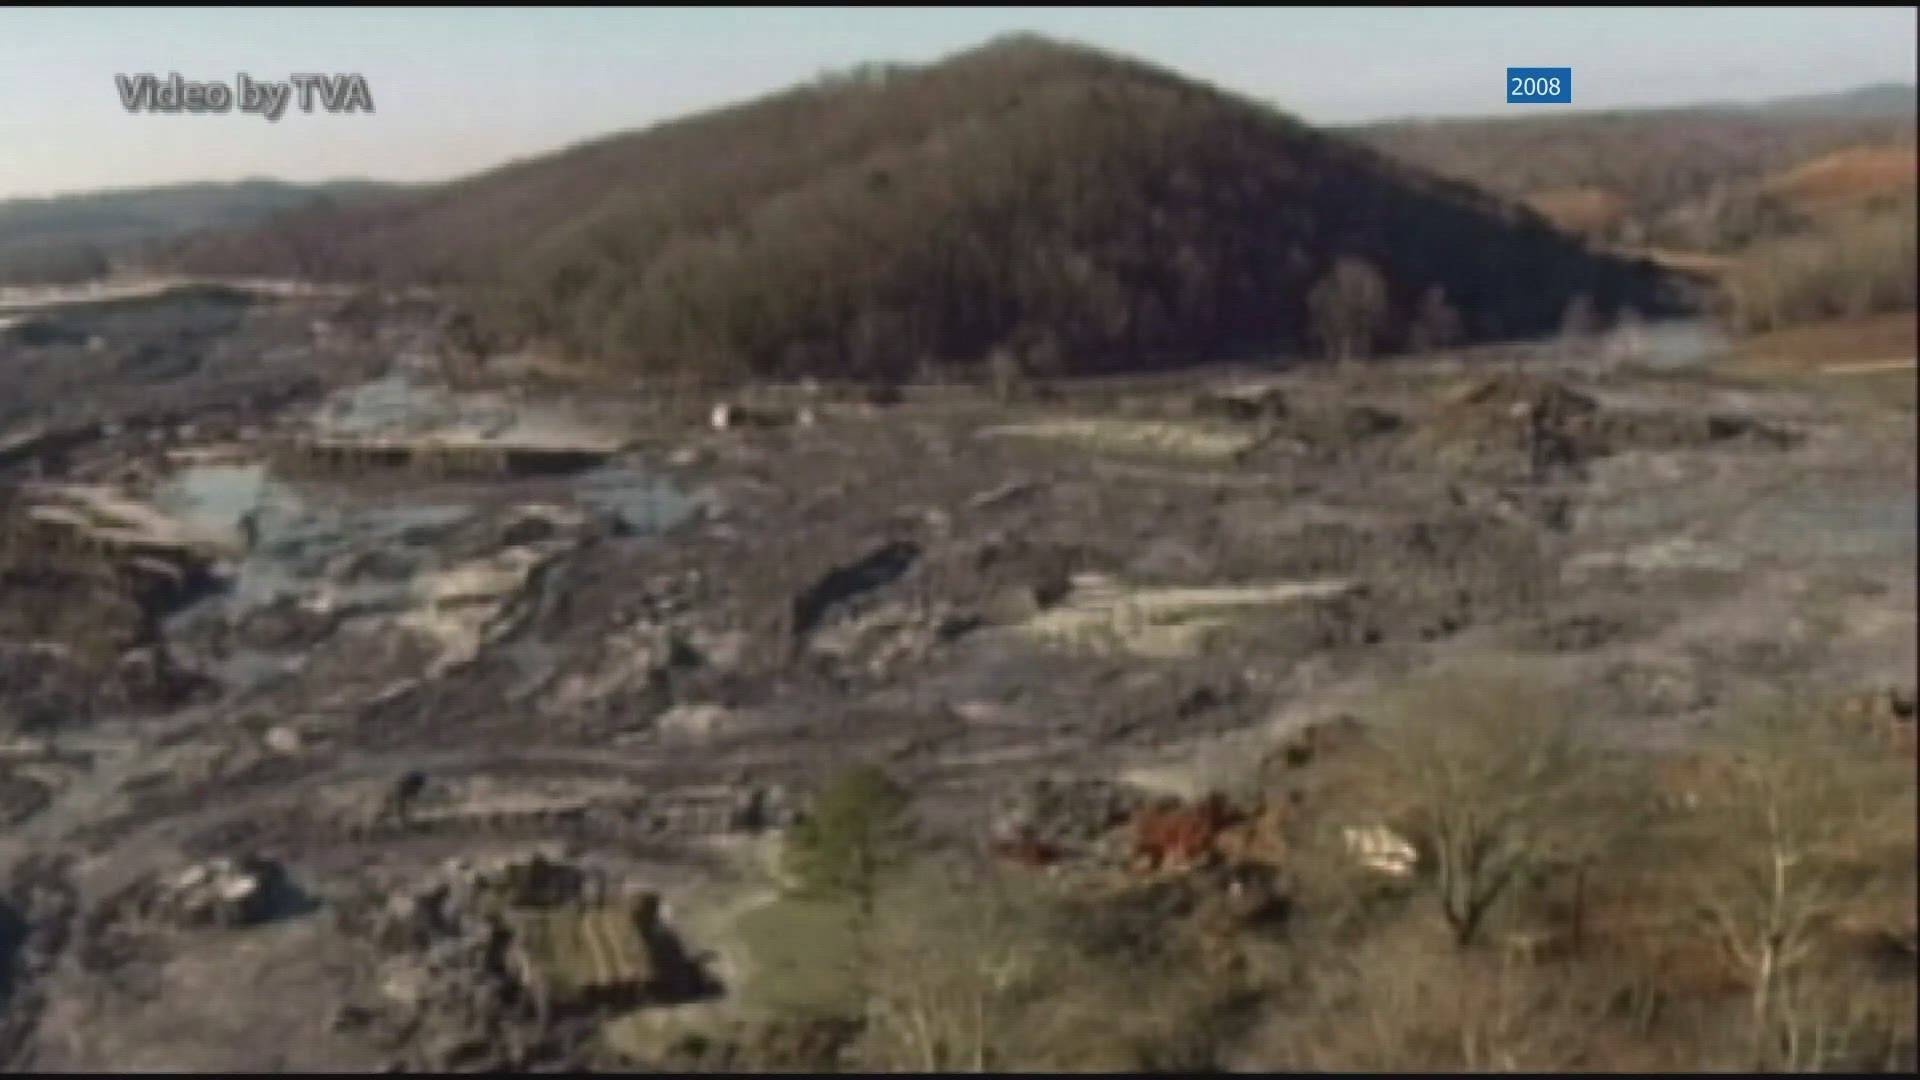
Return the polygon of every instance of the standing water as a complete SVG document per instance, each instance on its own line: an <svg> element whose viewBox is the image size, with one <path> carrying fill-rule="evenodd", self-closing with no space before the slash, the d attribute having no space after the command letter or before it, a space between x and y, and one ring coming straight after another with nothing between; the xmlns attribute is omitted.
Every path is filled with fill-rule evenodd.
<svg viewBox="0 0 1920 1080"><path fill-rule="evenodd" d="M164 482L154 496L159 507L187 521L244 536L247 548L226 570L228 588L174 616L172 630L231 626L264 608L291 601L311 611L349 614L397 611L413 603L417 577L435 566L441 540L480 514L481 493L471 486L448 486L423 481L408 492L415 497L404 505L359 505L352 498L321 501L318 491L276 479L264 463L206 464L187 467ZM573 425L563 416L533 415L502 395L458 394L422 383L401 370L333 396L312 419L316 427L337 435L380 436L414 434L451 424L478 430L486 437L509 437L518 429L568 433ZM673 485L623 464L606 464L572 477L557 494L619 524L624 534L646 534L670 527L688 516L693 502ZM298 656L272 656L241 650L211 660L232 681L250 683L297 663Z"/></svg>
<svg viewBox="0 0 1920 1080"><path fill-rule="evenodd" d="M1607 354L1620 362L1632 364L1653 370L1666 371L1702 367L1726 358L1732 350L1731 338L1720 328L1703 320L1670 320L1638 326L1623 327L1610 332L1605 346Z"/></svg>

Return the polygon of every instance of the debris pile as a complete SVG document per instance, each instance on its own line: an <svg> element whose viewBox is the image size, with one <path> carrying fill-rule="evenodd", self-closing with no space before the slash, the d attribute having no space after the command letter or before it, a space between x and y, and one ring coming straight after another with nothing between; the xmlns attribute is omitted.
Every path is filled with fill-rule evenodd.
<svg viewBox="0 0 1920 1080"><path fill-rule="evenodd" d="M736 402L724 401L715 404L710 412L709 423L712 430L723 431L744 428L772 428L790 426L811 427L817 424L817 413L810 405L790 409L760 406L751 406Z"/></svg>
<svg viewBox="0 0 1920 1080"><path fill-rule="evenodd" d="M1579 468L1591 459L1608 453L1599 402L1554 380L1504 373L1457 386L1431 418L1422 443L1452 465L1475 459L1521 457L1534 479Z"/></svg>
<svg viewBox="0 0 1920 1080"><path fill-rule="evenodd" d="M342 1010L340 1025L360 1027L377 1040L421 1048L413 1065L423 1068L511 1067L531 1049L530 1036L550 1020L597 1015L705 996L713 987L665 925L663 905L654 893L623 888L607 872L543 852L478 864L456 858L426 884L383 897L371 894L342 911L342 926L371 940L389 955L381 965L377 999Z"/></svg>
<svg viewBox="0 0 1920 1080"><path fill-rule="evenodd" d="M1258 800L1240 805L1215 792L1191 803L1173 798L1138 810L1128 825L1131 842L1129 868L1139 874L1184 873L1213 868L1260 865L1275 867L1283 861L1285 849L1284 826L1286 818L1283 803Z"/></svg>
<svg viewBox="0 0 1920 1080"><path fill-rule="evenodd" d="M100 424L76 424L61 426L35 422L15 425L0 431L0 471L20 466L32 473L58 473L66 469L71 451L98 439L104 433Z"/></svg>
<svg viewBox="0 0 1920 1080"><path fill-rule="evenodd" d="M635 700L665 690L675 674L705 667L706 655L669 624L642 617L608 635L594 647L592 662L579 665L556 680L543 707L554 713L577 713L591 709L635 707Z"/></svg>
<svg viewBox="0 0 1920 1080"><path fill-rule="evenodd" d="M1840 722L1870 737L1884 739L1893 745L1911 752L1916 747L1916 701L1913 689L1897 687L1885 687L1855 695L1841 702L1838 710Z"/></svg>
<svg viewBox="0 0 1920 1080"><path fill-rule="evenodd" d="M1290 413L1288 400L1281 387L1268 383L1249 383L1202 391L1192 401L1192 413L1198 417L1246 422L1285 419Z"/></svg>
<svg viewBox="0 0 1920 1080"><path fill-rule="evenodd" d="M180 706L204 686L206 681L176 664L168 651L140 636L147 627L134 605L86 591L18 589L0 569L0 589L21 602L0 604L0 731L42 731L82 722L108 709L139 713L159 712Z"/></svg>
<svg viewBox="0 0 1920 1080"><path fill-rule="evenodd" d="M274 861L249 855L236 857L218 857L189 866L169 876L152 882L137 903L140 910L147 918L185 928L239 928L258 924L272 919L277 901L286 883L283 869Z"/></svg>
<svg viewBox="0 0 1920 1080"><path fill-rule="evenodd" d="M1359 826L1351 826L1342 828L1342 840L1349 853L1364 867L1397 878L1409 877L1419 864L1418 848L1408 839L1384 825Z"/></svg>
<svg viewBox="0 0 1920 1080"><path fill-rule="evenodd" d="M1667 450L1733 443L1761 449L1783 449L1797 445L1800 435L1750 417L1693 411L1641 412L1606 407L1596 399L1553 379L1517 374L1499 374L1459 385L1439 406L1416 441L1420 451L1437 455L1440 461L1454 468L1478 461L1511 464L1517 459L1532 480L1577 474L1591 461L1626 449Z"/></svg>
<svg viewBox="0 0 1920 1080"><path fill-rule="evenodd" d="M1364 403L1342 403L1310 410L1297 410L1286 423L1286 434L1294 447L1323 452L1336 452L1350 450L1363 443L1399 431L1405 421L1397 414Z"/></svg>
<svg viewBox="0 0 1920 1080"><path fill-rule="evenodd" d="M527 531L537 525L542 538L500 548L494 552L424 576L416 583L419 605L401 617L399 624L435 645L441 654L430 667L435 674L472 661L484 648L508 632L525 612L519 602L535 577L577 541L587 521L582 515L565 507L523 506L506 529Z"/></svg>
<svg viewBox="0 0 1920 1080"><path fill-rule="evenodd" d="M1001 806L994 825L996 851L1011 863L1040 866L1070 859L1100 859L1123 856L1115 843L1115 834L1145 801L1142 794L1128 787L1098 779L1041 779L1024 786Z"/></svg>
<svg viewBox="0 0 1920 1080"><path fill-rule="evenodd" d="M1325 755L1364 745L1367 735L1365 726L1357 717L1341 713L1303 726L1281 739L1268 754L1265 766L1291 770L1302 768L1322 759Z"/></svg>
<svg viewBox="0 0 1920 1080"><path fill-rule="evenodd" d="M384 469L407 469L438 476L506 477L574 473L597 465L619 453L626 441L619 432L595 427L564 414L531 408L497 394L447 394L393 374L331 402L300 432L274 449L275 464L283 470L361 473Z"/></svg>
<svg viewBox="0 0 1920 1080"><path fill-rule="evenodd" d="M161 635L161 620L202 594L213 583L212 566L225 550L222 537L196 531L140 502L103 487L28 485L0 491L0 594L8 599L0 608L0 689L10 706L0 713L33 713L29 699L45 694L61 721L81 719L98 708L164 710L181 705L200 683L176 664Z"/></svg>
<svg viewBox="0 0 1920 1080"><path fill-rule="evenodd" d="M1192 869L1216 854L1216 842L1235 816L1234 810L1223 797L1215 794L1188 805L1176 799L1142 809L1130 821L1132 867L1141 873Z"/></svg>
<svg viewBox="0 0 1920 1080"><path fill-rule="evenodd" d="M808 643L813 651L879 678L887 675L904 662L921 657L940 644L961 636L980 625L980 620L946 603L919 604L906 602L891 602L818 630Z"/></svg>
<svg viewBox="0 0 1920 1080"><path fill-rule="evenodd" d="M0 570L22 588L60 586L117 599L136 608L141 618L158 618L195 597L210 584L213 562L227 551L224 538L196 532L144 505L98 487L30 488L0 502Z"/></svg>

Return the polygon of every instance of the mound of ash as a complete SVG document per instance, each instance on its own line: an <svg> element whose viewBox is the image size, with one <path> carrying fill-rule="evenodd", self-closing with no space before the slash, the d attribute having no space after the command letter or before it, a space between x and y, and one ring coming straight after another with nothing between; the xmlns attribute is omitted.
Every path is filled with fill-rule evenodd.
<svg viewBox="0 0 1920 1080"><path fill-rule="evenodd" d="M163 711L177 707L202 687L203 681L176 664L161 635L161 620L204 588L203 566L178 565L159 558L64 543L41 530L21 527L21 519L0 506L0 721L28 729L79 718L101 709Z"/></svg>
<svg viewBox="0 0 1920 1080"><path fill-rule="evenodd" d="M1715 414L1648 413L1613 408L1561 382L1541 376L1505 373L1460 383L1426 418L1412 438L1414 448L1453 468L1517 469L1536 480L1582 475L1589 462L1620 451L1687 448L1729 443L1766 448L1784 448L1795 444L1798 436L1749 418Z"/></svg>

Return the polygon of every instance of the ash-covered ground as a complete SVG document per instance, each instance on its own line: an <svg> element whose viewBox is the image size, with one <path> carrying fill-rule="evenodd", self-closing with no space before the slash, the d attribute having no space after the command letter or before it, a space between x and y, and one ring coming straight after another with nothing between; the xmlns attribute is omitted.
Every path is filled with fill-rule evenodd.
<svg viewBox="0 0 1920 1080"><path fill-rule="evenodd" d="M1488 665L1551 679L1628 753L1657 752L1767 695L1911 689L1915 675L1915 435L1912 409L1819 384L1737 381L1708 369L1608 363L1601 342L1560 342L1416 361L1053 386L1011 401L968 388L923 389L882 405L814 387L713 420L715 398L616 390L451 389L430 312L407 304L203 296L60 310L1 330L0 691L5 1051L14 1070L556 1067L605 1062L594 1009L543 1008L486 909L495 881L589 865L603 895L648 893L703 973L648 984L659 1003L726 997L736 958L725 915L767 886L758 855L815 781L848 763L878 762L909 783L933 838L975 845L1041 780L1195 792L1234 786L1288 728L1364 706L1370 696L1435 665ZM552 430L623 446L567 471L515 470L486 455L314 455L301 449L317 429L416 440L425 417L503 431L536 415ZM147 508L166 527L114 525L75 509L78 487Z"/></svg>

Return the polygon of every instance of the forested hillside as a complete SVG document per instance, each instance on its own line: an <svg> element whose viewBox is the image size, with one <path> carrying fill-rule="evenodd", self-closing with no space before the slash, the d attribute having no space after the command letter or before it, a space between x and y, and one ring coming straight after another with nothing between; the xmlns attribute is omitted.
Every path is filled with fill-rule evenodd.
<svg viewBox="0 0 1920 1080"><path fill-rule="evenodd" d="M0 285L58 283L86 280L107 273L116 261L139 255L146 245L180 238L201 230L247 226L266 220L277 213L335 199L350 199L383 190L383 185L353 181L314 185L291 184L268 180L251 180L230 184L204 183L0 201Z"/></svg>
<svg viewBox="0 0 1920 1080"><path fill-rule="evenodd" d="M1762 106L1685 108L1388 123L1353 129L1351 134L1395 158L1531 204L1566 228L1610 241L1698 250L1728 250L1789 228L1792 208L1768 197L1773 180L1821 157L1847 151L1907 148L1909 186L1915 133L1915 89L1911 86L1876 86L1845 94L1788 99Z"/></svg>
<svg viewBox="0 0 1920 1080"><path fill-rule="evenodd" d="M1103 371L1326 347L1345 352L1551 330L1574 296L1587 295L1605 311L1658 307L1663 286L1649 269L1593 254L1525 208L1402 165L1270 109L1137 61L1023 36L994 42L923 68L873 67L740 105L584 145L426 192L302 214L189 246L178 258L187 269L457 284L492 335L650 372L727 376L827 374L890 378L1004 357L1032 371Z"/></svg>

